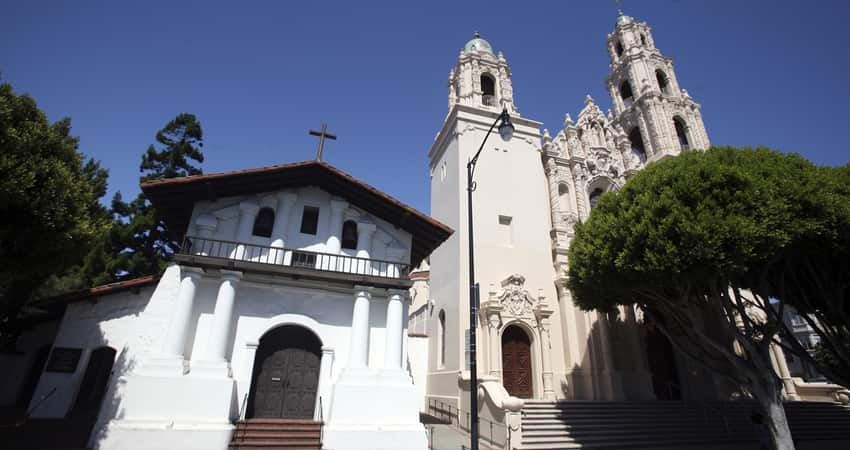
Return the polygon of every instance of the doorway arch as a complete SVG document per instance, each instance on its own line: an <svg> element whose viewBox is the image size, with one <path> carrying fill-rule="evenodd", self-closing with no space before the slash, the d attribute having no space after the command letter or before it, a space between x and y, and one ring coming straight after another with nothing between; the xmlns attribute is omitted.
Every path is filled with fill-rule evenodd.
<svg viewBox="0 0 850 450"><path fill-rule="evenodd" d="M533 381L531 347L531 340L529 336L519 325L508 325L503 332L501 340L502 346L502 379L504 387L510 395L521 398L533 398Z"/></svg>
<svg viewBox="0 0 850 450"><path fill-rule="evenodd" d="M261 337L255 355L246 418L257 418L313 419L315 412L315 405L318 389L322 350L322 342L310 329L295 325L284 325L271 330Z"/></svg>
<svg viewBox="0 0 850 450"><path fill-rule="evenodd" d="M653 390L658 400L681 400L683 395L678 375L674 350L671 343L652 321L647 317L642 326L649 370L651 375Z"/></svg>

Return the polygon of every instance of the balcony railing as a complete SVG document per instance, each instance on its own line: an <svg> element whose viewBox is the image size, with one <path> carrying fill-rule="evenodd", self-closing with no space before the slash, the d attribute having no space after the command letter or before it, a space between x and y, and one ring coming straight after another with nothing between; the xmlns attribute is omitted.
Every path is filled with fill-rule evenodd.
<svg viewBox="0 0 850 450"><path fill-rule="evenodd" d="M483 95L482 96L482 104L485 106L498 106L497 98L493 95L489 95L485 94Z"/></svg>
<svg viewBox="0 0 850 450"><path fill-rule="evenodd" d="M409 271L409 265L401 263L349 256L340 254L329 254L296 249L282 248L238 242L186 236L181 247L179 254L276 266L291 267L319 271L395 279L407 278Z"/></svg>

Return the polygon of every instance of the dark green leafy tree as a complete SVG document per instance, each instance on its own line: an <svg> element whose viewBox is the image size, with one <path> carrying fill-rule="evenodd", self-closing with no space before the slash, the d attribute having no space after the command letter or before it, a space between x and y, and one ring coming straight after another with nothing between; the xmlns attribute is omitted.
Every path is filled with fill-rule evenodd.
<svg viewBox="0 0 850 450"><path fill-rule="evenodd" d="M834 239L846 230L848 197L840 193L840 176L834 176L824 183L824 171L796 155L787 155L765 149L714 148L704 152L691 152L650 165L631 179L620 192L602 195L587 222L578 225L570 250L569 287L581 308L611 311L618 305L638 305L679 350L748 391L763 406L775 448L783 450L794 449L781 400L782 384L771 364L770 345L780 342L794 354L812 359L805 350L801 352L781 319L786 304L799 305L804 292L823 281L812 272L801 282L789 274L807 261L799 256L819 242L818 250L829 250L831 261L846 265L848 255L842 239ZM830 301L839 305L846 300L846 290L807 298L811 308L802 312L824 311L824 297L833 296ZM831 312L823 317L835 319Z"/></svg>
<svg viewBox="0 0 850 450"><path fill-rule="evenodd" d="M78 150L78 139L69 135L71 120L66 118L51 124L30 96L14 94L11 84L0 84L0 174L0 246L0 331L6 344L12 343L17 333L17 319L23 306L36 299L39 289L47 279L63 272L67 267L77 264L85 255L90 245L108 229L109 219L97 199L105 193L107 173L96 161L86 160Z"/></svg>
<svg viewBox="0 0 850 450"><path fill-rule="evenodd" d="M124 202L120 193L116 193L112 203L112 211L116 217L111 237L111 250L115 253L109 269L114 275L116 280L129 279L147 275L157 275L161 273L170 257L179 247L179 243L173 239L163 219L142 193L130 202ZM140 181L163 178L170 178L201 174L201 169L193 164L203 162L203 135L201 125L193 114L182 113L178 115L157 132L156 137L157 144L149 147L143 156L140 168L141 176Z"/></svg>

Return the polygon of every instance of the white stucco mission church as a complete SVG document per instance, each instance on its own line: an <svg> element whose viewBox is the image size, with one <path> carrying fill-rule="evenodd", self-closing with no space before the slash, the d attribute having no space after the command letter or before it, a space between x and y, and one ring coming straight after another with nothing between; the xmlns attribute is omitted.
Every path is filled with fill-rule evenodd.
<svg viewBox="0 0 850 450"><path fill-rule="evenodd" d="M566 287L567 252L576 222L586 219L601 193L618 189L648 163L710 145L699 106L679 84L671 59L660 53L649 25L621 13L606 41L611 67L605 82L614 108L604 113L589 95L575 121L567 113L561 130L553 136L536 121L520 113L507 58L477 34L463 47L448 77L448 112L428 153L431 182L431 216L425 215L326 163L314 161L146 182L141 188L184 242L162 277L148 277L70 294L45 305L47 316L32 321L18 342L19 354L1 356L0 402L21 406L33 418L88 424L54 436L79 436L85 446L101 449L220 449L235 448L426 449L428 445L420 411L458 421L469 408L469 303L466 166L500 112L507 111L515 127L512 140L487 142L477 172L474 210L476 271L481 290L476 322L482 419L496 425L484 439L498 448L569 448L577 442L558 410L627 401L636 410L678 420L694 402L719 402L735 398L739 390L680 355L637 309L622 307L616 316L579 310ZM808 383L791 375L780 348L775 349L775 367L789 400L846 401L849 392L829 383ZM682 439L711 439L715 429L701 425ZM652 427L610 424L624 438ZM669 411L658 400L685 400Z"/></svg>

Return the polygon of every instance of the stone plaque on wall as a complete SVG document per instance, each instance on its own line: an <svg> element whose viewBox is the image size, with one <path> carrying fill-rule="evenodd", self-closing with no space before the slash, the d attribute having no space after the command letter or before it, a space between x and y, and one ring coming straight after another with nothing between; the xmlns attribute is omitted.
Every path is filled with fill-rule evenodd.
<svg viewBox="0 0 850 450"><path fill-rule="evenodd" d="M81 356L82 349L76 348L55 347L51 353L50 357L46 366L45 371L50 372L71 373L75 372Z"/></svg>

